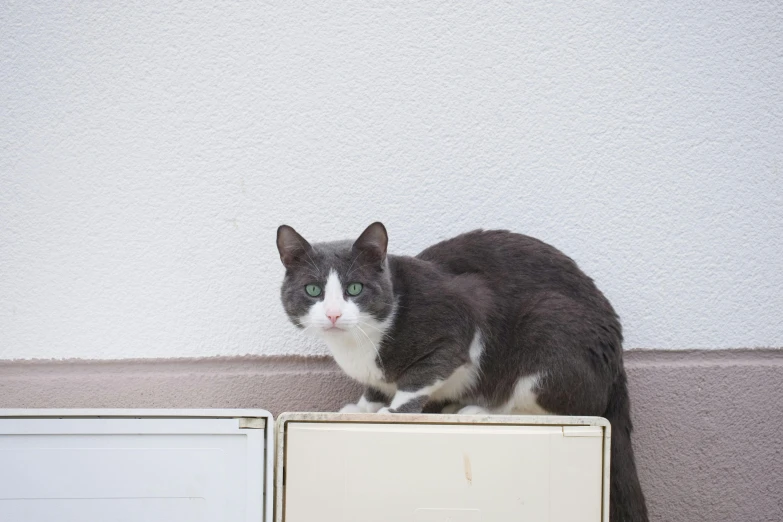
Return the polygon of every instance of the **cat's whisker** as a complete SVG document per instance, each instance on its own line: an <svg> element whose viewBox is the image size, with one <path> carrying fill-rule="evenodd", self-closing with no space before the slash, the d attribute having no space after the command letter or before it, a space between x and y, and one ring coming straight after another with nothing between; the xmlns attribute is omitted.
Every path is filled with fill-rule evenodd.
<svg viewBox="0 0 783 522"><path fill-rule="evenodd" d="M291 321L294 325L302 328L302 332L303 334L315 326L313 324L307 325L304 324L299 322Z"/></svg>
<svg viewBox="0 0 783 522"><path fill-rule="evenodd" d="M351 273L351 269L356 261L360 255L358 253L351 263L347 271L347 273L346 277L350 275Z"/></svg>
<svg viewBox="0 0 783 522"><path fill-rule="evenodd" d="M370 262L372 263L368 263L358 266L352 270L346 273L346 277L349 277L352 272L368 266L371 266L375 264L375 262Z"/></svg>
<svg viewBox="0 0 783 522"><path fill-rule="evenodd" d="M368 340L375 351L377 355L381 370L385 372L384 367L379 351L376 346L375 344L366 332L357 324L356 327L362 334L364 334L367 339Z"/></svg>
<svg viewBox="0 0 783 522"><path fill-rule="evenodd" d="M379 352L372 341L362 329L356 325L356 328L351 330L350 331L358 347L361 343L361 340L356 333L356 329L357 329L363 333L373 347L377 355L380 366L381 371L384 371L383 363L381 358Z"/></svg>
<svg viewBox="0 0 783 522"><path fill-rule="evenodd" d="M356 324L371 328L376 331L382 334L385 334L385 331L369 323L362 321L360 321Z"/></svg>
<svg viewBox="0 0 783 522"><path fill-rule="evenodd" d="M383 337L386 337L393 341L394 341L394 338L393 338L387 334L386 334L384 330L373 325L365 321L358 321L357 325L358 327L358 324L369 327L377 331L383 335Z"/></svg>
<svg viewBox="0 0 783 522"><path fill-rule="evenodd" d="M399 304L399 300L395 298L393 298L391 302L385 301L379 301L383 304L391 306L394 308L399 308L408 309L408 307Z"/></svg>
<svg viewBox="0 0 783 522"><path fill-rule="evenodd" d="M350 332L354 341L355 342L357 346L361 343L361 341L355 329L351 329Z"/></svg>
<svg viewBox="0 0 783 522"><path fill-rule="evenodd" d="M308 249L304 245L301 240L298 240L299 245L302 249L307 257L311 266L315 269L318 274L318 277L321 277L321 273L320 269L314 261L309 254Z"/></svg>
<svg viewBox="0 0 783 522"><path fill-rule="evenodd" d="M318 276L321 277L321 271L320 269L315 263L310 256L309 253L306 253L310 263L315 267L318 273Z"/></svg>

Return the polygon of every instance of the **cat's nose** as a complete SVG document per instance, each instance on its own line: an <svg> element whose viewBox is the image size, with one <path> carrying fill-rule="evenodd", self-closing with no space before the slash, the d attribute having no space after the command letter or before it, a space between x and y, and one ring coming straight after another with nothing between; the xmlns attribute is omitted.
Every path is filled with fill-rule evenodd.
<svg viewBox="0 0 783 522"><path fill-rule="evenodd" d="M334 326L337 320L341 317L341 313L339 312L329 312L326 314Z"/></svg>

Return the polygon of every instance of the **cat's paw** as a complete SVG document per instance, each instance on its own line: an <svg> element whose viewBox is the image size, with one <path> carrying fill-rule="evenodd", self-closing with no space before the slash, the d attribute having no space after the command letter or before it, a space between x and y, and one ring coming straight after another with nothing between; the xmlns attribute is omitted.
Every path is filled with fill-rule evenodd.
<svg viewBox="0 0 783 522"><path fill-rule="evenodd" d="M480 406L474 405L469 405L460 409L457 413L460 415L484 415L489 414L489 411L484 408Z"/></svg>
<svg viewBox="0 0 783 522"><path fill-rule="evenodd" d="M358 405L354 404L348 404L339 410L339 413L361 413L364 411Z"/></svg>
<svg viewBox="0 0 783 522"><path fill-rule="evenodd" d="M458 413L461 407L461 405L457 403L452 403L447 405L441 410L441 414L454 414Z"/></svg>
<svg viewBox="0 0 783 522"><path fill-rule="evenodd" d="M379 414L392 414L397 412L395 410L388 407L382 407L376 412Z"/></svg>

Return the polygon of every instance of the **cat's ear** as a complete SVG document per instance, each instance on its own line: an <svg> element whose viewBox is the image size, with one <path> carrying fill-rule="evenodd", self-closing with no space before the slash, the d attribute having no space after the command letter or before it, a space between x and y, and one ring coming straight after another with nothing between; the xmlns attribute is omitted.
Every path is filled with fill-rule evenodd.
<svg viewBox="0 0 783 522"><path fill-rule="evenodd" d="M277 245L282 263L286 268L290 268L300 262L308 253L312 248L310 244L299 234L291 227L287 225L281 225L277 231Z"/></svg>
<svg viewBox="0 0 783 522"><path fill-rule="evenodd" d="M353 245L353 249L363 255L367 262L377 262L381 263L385 260L387 251L388 237L386 229L383 224L379 222L375 222L367 227Z"/></svg>

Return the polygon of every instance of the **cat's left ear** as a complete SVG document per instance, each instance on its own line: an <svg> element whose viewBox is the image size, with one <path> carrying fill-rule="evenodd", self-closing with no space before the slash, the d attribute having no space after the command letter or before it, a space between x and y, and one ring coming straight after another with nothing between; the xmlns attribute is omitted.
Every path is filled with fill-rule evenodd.
<svg viewBox="0 0 783 522"><path fill-rule="evenodd" d="M376 262L381 263L385 260L387 251L388 239L387 231L383 224L379 222L375 222L368 226L360 236L353 244L353 249L361 254L369 263Z"/></svg>
<svg viewBox="0 0 783 522"><path fill-rule="evenodd" d="M299 262L312 248L310 244L299 234L291 227L286 225L282 225L278 228L277 235L277 244L281 260L283 264L286 268L291 268Z"/></svg>

